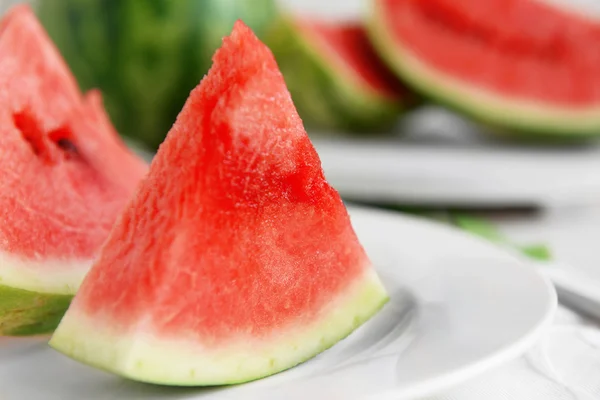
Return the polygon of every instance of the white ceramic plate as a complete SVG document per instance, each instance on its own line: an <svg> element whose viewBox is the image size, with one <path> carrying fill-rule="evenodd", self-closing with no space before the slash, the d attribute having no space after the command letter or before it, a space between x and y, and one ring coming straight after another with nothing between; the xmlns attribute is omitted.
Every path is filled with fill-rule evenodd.
<svg viewBox="0 0 600 400"><path fill-rule="evenodd" d="M393 203L447 206L532 206L555 207L597 204L600 200L600 148L597 144L577 146L537 146L513 145L490 140L490 134L479 133L477 127L446 111L431 106L411 115L399 129L405 136L379 139L358 139L340 138L324 140L313 134L313 141L320 155L327 177L343 196L362 201L383 201Z"/></svg>
<svg viewBox="0 0 600 400"><path fill-rule="evenodd" d="M0 339L0 399L5 400L194 399L345 399L400 399L431 394L475 376L526 351L550 321L556 305L555 293L551 285L525 262L479 239L442 225L385 212L352 208L351 215L357 232L391 294L391 300L379 314L346 339L319 356L297 367L272 377L236 387L211 389L169 388L131 382L79 364L50 349L43 339Z"/></svg>
<svg viewBox="0 0 600 400"><path fill-rule="evenodd" d="M479 207L532 206L550 207L587 206L599 203L600 197L600 150L596 148L590 149L534 150L510 148L461 148L403 143L397 140L383 141L358 141L346 140L326 142L315 140L327 178L345 198L362 201L412 205Z"/></svg>

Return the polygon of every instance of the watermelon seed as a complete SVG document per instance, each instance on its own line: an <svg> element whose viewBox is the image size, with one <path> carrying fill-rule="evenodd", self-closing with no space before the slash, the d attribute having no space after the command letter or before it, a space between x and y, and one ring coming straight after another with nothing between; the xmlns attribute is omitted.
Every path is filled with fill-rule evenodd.
<svg viewBox="0 0 600 400"><path fill-rule="evenodd" d="M72 135L71 129L65 126L62 126L54 130L49 133L48 136L63 153L66 159L71 159L79 156L79 152L76 145L74 143L70 138Z"/></svg>
<svg viewBox="0 0 600 400"><path fill-rule="evenodd" d="M58 147L66 153L66 155L70 156L74 155L78 155L78 151L77 148L71 140L64 138L63 139L59 139L56 143Z"/></svg>

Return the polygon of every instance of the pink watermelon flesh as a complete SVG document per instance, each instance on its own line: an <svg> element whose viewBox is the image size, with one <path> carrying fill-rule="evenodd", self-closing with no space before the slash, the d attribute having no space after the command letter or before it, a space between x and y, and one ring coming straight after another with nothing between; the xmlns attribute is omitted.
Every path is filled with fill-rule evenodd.
<svg viewBox="0 0 600 400"><path fill-rule="evenodd" d="M52 346L76 359L137 380L180 385L224 384L250 380L286 369L331 346L375 313L388 298L350 224L348 214L337 192L325 181L318 157L303 128L273 56L244 24L239 21L213 58L214 64L208 75L192 93L152 163L150 171L133 200L115 226L96 264L91 270L52 339Z"/></svg>
<svg viewBox="0 0 600 400"><path fill-rule="evenodd" d="M94 90L83 97L67 67L29 7L17 6L9 11L0 24L0 285L46 293L73 294L115 221L147 169L146 165L127 149L114 130L104 111L100 94ZM2 330L2 317L0 317L0 334Z"/></svg>
<svg viewBox="0 0 600 400"><path fill-rule="evenodd" d="M297 19L296 23L301 31L315 43L321 46L323 56L333 59L333 63L337 65L363 87L385 97L392 99L400 99L406 97L407 90L381 60L375 52L367 36L364 26L357 22L344 22L340 23L301 19Z"/></svg>
<svg viewBox="0 0 600 400"><path fill-rule="evenodd" d="M597 70L600 63L600 22L560 9L541 1L531 0L468 0L464 1L446 0L373 0L379 5L379 17L400 46L406 47L416 57L429 66L463 82L504 96L535 101L540 100L546 103L573 108L600 105L600 75Z"/></svg>

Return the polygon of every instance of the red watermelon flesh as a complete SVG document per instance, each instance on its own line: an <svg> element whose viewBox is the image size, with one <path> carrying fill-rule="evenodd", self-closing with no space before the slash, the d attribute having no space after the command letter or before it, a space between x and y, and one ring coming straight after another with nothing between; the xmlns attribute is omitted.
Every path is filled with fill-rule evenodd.
<svg viewBox="0 0 600 400"><path fill-rule="evenodd" d="M364 88L375 92L383 96L393 99L403 98L406 91L397 78L380 59L370 43L364 26L358 22L331 22L303 19L297 19L296 23L302 32L312 38L312 42L321 46L324 54L333 59L341 71L346 71L350 78L356 81Z"/></svg>
<svg viewBox="0 0 600 400"><path fill-rule="evenodd" d="M45 292L73 294L109 232L115 220L148 168L144 163L128 151L111 125L103 108L100 94L94 91L82 96L66 65L28 6L17 6L7 13L0 25L0 155L0 261L0 277L2 284L17 288Z"/></svg>
<svg viewBox="0 0 600 400"><path fill-rule="evenodd" d="M408 50L415 57L432 68L480 89L492 91L499 95L573 108L599 107L600 103L600 22L540 1L532 0L468 0L464 1L442 0L374 0L379 10L378 16L397 40L397 44Z"/></svg>
<svg viewBox="0 0 600 400"><path fill-rule="evenodd" d="M271 52L239 21L213 58L213 68L193 92L152 163L149 174L119 221L50 342L52 346L78 360L138 380L177 385L210 385L246 381L281 371L317 354L345 336L372 315L386 302L387 296L351 226L349 216L337 192L325 181L318 156L305 132Z"/></svg>

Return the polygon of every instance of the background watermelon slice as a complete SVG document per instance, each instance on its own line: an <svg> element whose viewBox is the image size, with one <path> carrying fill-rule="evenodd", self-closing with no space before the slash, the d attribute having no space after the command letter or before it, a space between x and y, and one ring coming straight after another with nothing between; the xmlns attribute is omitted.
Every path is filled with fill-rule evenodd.
<svg viewBox="0 0 600 400"><path fill-rule="evenodd" d="M267 38L268 43L275 55L299 113L307 126L322 130L354 132L388 132L397 121L400 114L412 102L409 92L379 58L371 46L364 28L360 22L328 22L288 16L283 18Z"/></svg>
<svg viewBox="0 0 600 400"><path fill-rule="evenodd" d="M146 170L146 165L127 150L112 127L103 109L99 92L91 92L83 98L72 76L28 6L17 6L7 13L0 26L0 222L0 334L28 334L48 332L55 327L105 239L115 219Z"/></svg>
<svg viewBox="0 0 600 400"><path fill-rule="evenodd" d="M600 22L541 1L531 0L470 0L457 2L452 0L372 0L372 10L369 33L375 46L397 73L416 90L488 124L502 128L501 132L524 132L564 138L582 138L600 134L600 75L597 70L600 63Z"/></svg>
<svg viewBox="0 0 600 400"><path fill-rule="evenodd" d="M369 318L387 301L387 296L351 226L348 214L337 192L325 181L318 156L305 132L271 52L239 21L216 55L210 73L192 93L152 163L148 177L119 221L50 342L51 346L80 361L138 380L175 385L212 385L249 381L292 367L336 343Z"/></svg>

